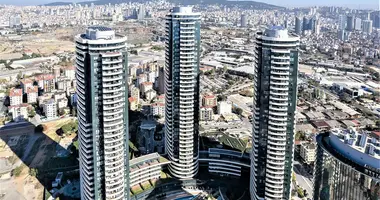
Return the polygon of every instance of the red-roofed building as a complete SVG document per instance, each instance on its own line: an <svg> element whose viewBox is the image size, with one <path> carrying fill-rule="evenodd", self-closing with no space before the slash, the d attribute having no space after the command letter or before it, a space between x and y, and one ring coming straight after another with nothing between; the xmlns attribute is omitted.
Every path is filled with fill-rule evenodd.
<svg viewBox="0 0 380 200"><path fill-rule="evenodd" d="M35 80L37 81L38 85L38 87L42 89L45 92L50 92L55 89L55 76L52 74L44 74L36 76Z"/></svg>
<svg viewBox="0 0 380 200"><path fill-rule="evenodd" d="M138 108L138 104L137 99L133 97L130 97L128 98L129 102L129 109L133 111L137 110Z"/></svg>
<svg viewBox="0 0 380 200"><path fill-rule="evenodd" d="M372 131L372 133L370 133L374 136L373 137L377 138L375 137L376 135L378 139L379 137L380 139L380 131Z"/></svg>
<svg viewBox="0 0 380 200"><path fill-rule="evenodd" d="M151 82L143 82L142 84L141 82L140 91L143 95L144 94L148 91L153 89L153 83Z"/></svg>
<svg viewBox="0 0 380 200"><path fill-rule="evenodd" d="M153 103L155 104L151 104L151 114L154 116L158 115L162 117L166 116L165 115L165 104L163 103Z"/></svg>
<svg viewBox="0 0 380 200"><path fill-rule="evenodd" d="M10 106L14 106L19 105L23 103L22 99L23 95L22 89L11 88L9 93L10 101Z"/></svg>
<svg viewBox="0 0 380 200"><path fill-rule="evenodd" d="M27 95L27 103L37 103L38 91L38 87L36 86L31 86L29 87L28 87L26 91Z"/></svg>
<svg viewBox="0 0 380 200"><path fill-rule="evenodd" d="M19 82L21 82L21 87L24 95L24 93L26 93L27 88L31 87L32 86L33 86L34 81L31 79L23 79Z"/></svg>
<svg viewBox="0 0 380 200"><path fill-rule="evenodd" d="M217 97L214 95L204 95L202 99L202 105L205 107L213 107L217 106Z"/></svg>

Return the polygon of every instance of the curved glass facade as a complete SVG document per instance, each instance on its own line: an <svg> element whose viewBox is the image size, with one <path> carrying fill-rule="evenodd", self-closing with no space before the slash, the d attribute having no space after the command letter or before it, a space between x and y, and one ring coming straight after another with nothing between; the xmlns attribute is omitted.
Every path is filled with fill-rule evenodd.
<svg viewBox="0 0 380 200"><path fill-rule="evenodd" d="M314 192L313 199L318 200L380 200L380 170L368 168L357 164L339 154L335 149L330 146L329 135L331 133L322 133L317 136L318 147L317 148L317 157L315 165L314 184Z"/></svg>

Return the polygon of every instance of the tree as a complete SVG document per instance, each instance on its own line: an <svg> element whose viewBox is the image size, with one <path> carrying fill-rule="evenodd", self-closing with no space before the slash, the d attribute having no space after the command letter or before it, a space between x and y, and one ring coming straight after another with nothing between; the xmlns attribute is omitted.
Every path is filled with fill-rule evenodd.
<svg viewBox="0 0 380 200"><path fill-rule="evenodd" d="M72 129L75 131L79 130L78 129L78 120L74 120L76 121L72 122Z"/></svg>
<svg viewBox="0 0 380 200"><path fill-rule="evenodd" d="M237 115L241 115L243 112L244 111L240 108L237 107L233 109L234 113L239 114Z"/></svg>
<svg viewBox="0 0 380 200"><path fill-rule="evenodd" d="M22 77L22 72L20 71L17 75L16 79L17 77L17 80L20 80Z"/></svg>
<svg viewBox="0 0 380 200"><path fill-rule="evenodd" d="M29 173L30 176L32 176L36 177L38 174L38 169L34 168L30 168Z"/></svg>
<svg viewBox="0 0 380 200"><path fill-rule="evenodd" d="M301 140L302 141L306 139L305 133L301 131L298 131L295 136L295 140Z"/></svg>
<svg viewBox="0 0 380 200"><path fill-rule="evenodd" d="M24 164L21 164L21 165L12 170L12 175L16 176L16 177L20 176L22 171L23 171L24 167L25 167Z"/></svg>
<svg viewBox="0 0 380 200"><path fill-rule="evenodd" d="M294 172L292 172L292 180L294 184L296 181L296 177Z"/></svg>
<svg viewBox="0 0 380 200"><path fill-rule="evenodd" d="M223 73L226 73L228 69L227 66L224 66L223 69Z"/></svg>
<svg viewBox="0 0 380 200"><path fill-rule="evenodd" d="M68 133L72 131L72 128L71 124L66 124L61 127L61 128L64 134L65 132L65 134Z"/></svg>
<svg viewBox="0 0 380 200"><path fill-rule="evenodd" d="M217 101L224 101L228 98L224 95L218 95L217 97Z"/></svg>
<svg viewBox="0 0 380 200"><path fill-rule="evenodd" d="M304 197L304 193L302 189L302 188L299 187L297 190L298 195L301 199L302 198Z"/></svg>
<svg viewBox="0 0 380 200"><path fill-rule="evenodd" d="M35 110L34 109L30 109L28 112L29 117L33 118L36 114Z"/></svg>

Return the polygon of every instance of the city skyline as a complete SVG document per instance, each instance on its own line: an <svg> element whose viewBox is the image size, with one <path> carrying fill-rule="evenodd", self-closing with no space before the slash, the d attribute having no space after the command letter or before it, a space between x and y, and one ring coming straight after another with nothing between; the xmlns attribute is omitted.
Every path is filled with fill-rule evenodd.
<svg viewBox="0 0 380 200"><path fill-rule="evenodd" d="M332 2L328 0L323 0L312 2L297 0L286 1L286 3L281 0L255 0L258 2L266 3L286 7L300 7L323 6L333 6L346 7L354 9L367 9L376 10L376 8L380 8L380 2L377 2L377 0L363 0L359 3L353 2L356 0L339 0ZM57 2L73 2L77 3L80 2L93 1L91 0L31 0L26 3L24 0L4 0L0 4L23 6L35 5L39 5Z"/></svg>

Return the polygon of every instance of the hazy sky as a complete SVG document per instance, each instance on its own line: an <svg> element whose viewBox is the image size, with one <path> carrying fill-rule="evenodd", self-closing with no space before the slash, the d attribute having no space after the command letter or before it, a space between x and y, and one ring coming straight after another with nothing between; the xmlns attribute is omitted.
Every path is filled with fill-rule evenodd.
<svg viewBox="0 0 380 200"><path fill-rule="evenodd" d="M278 5L289 7L302 6L323 5L344 6L352 8L370 8L374 9L379 7L379 4L380 0L255 0L258 1ZM35 5L48 3L53 2L80 2L85 0L0 0L0 4L26 5Z"/></svg>

